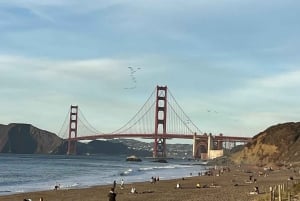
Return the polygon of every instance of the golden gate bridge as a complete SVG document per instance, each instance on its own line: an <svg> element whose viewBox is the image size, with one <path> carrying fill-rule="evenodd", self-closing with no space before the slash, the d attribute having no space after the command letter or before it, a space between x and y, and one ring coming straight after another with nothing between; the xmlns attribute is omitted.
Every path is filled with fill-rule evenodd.
<svg viewBox="0 0 300 201"><path fill-rule="evenodd" d="M213 136L210 134L203 133L191 120L177 102L169 90L167 86L156 86L156 87L142 107L138 111L124 126L110 133L103 133L94 128L86 119L78 106L71 105L70 110L59 134L62 138L68 141L68 154L76 154L76 147L77 141L86 140L125 138L136 138L153 139L153 158L163 158L167 157L167 146L166 141L169 139L193 139L193 154L195 158L212 158L211 150L222 150L226 142L227 143L248 143L252 138L246 137L225 136L221 134L217 136Z"/></svg>

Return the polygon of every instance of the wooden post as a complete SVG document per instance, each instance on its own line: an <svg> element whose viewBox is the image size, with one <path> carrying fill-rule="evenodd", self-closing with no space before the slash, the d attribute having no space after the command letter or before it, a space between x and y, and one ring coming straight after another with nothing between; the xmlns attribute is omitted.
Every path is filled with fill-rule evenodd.
<svg viewBox="0 0 300 201"><path fill-rule="evenodd" d="M273 189L270 185L270 201L273 201Z"/></svg>
<svg viewBox="0 0 300 201"><path fill-rule="evenodd" d="M281 196L281 187L282 186L278 185L278 201L282 201Z"/></svg>
<svg viewBox="0 0 300 201"><path fill-rule="evenodd" d="M270 201L273 201L273 193L274 192L270 191Z"/></svg>
<svg viewBox="0 0 300 201"><path fill-rule="evenodd" d="M275 201L275 197L276 185L273 189L272 194L272 198L273 200L271 201Z"/></svg>

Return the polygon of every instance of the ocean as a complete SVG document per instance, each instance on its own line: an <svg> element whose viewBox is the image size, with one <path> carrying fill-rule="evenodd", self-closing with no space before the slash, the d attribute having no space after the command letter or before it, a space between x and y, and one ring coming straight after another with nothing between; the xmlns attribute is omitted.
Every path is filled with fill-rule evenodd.
<svg viewBox="0 0 300 201"><path fill-rule="evenodd" d="M167 179L173 179L198 175L200 172L204 172L207 167L199 161L195 161L180 159L168 159L168 163L162 163L154 162L149 158L141 158L143 162L132 162L126 161L126 156L115 156L101 155L79 156L53 155L24 155L0 154L0 195L4 195L53 189L57 185L64 189L75 188L83 188L98 185L102 185L113 184L114 179L118 185L123 178L125 184L140 181L150 181L151 177L158 177L162 180Z"/></svg>

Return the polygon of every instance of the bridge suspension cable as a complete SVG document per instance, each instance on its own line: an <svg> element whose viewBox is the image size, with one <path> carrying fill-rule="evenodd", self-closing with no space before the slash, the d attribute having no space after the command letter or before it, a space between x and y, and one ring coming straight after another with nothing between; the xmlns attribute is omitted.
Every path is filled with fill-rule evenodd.
<svg viewBox="0 0 300 201"><path fill-rule="evenodd" d="M104 133L100 131L95 128L88 122L83 113L79 108L79 115L78 120L80 123L79 125L83 126L82 129L86 129L88 131L87 135L89 133L98 134L102 134Z"/></svg>
<svg viewBox="0 0 300 201"><path fill-rule="evenodd" d="M178 103L170 91L167 91L167 86L157 86L145 103L131 119L122 127L110 133L103 133L94 128L86 119L81 110L78 110L78 106L71 106L71 110L69 111L59 132L60 136L68 136L63 139L68 139L68 154L76 154L76 142L82 140L108 139L117 138L127 138L136 137L154 139L153 157L166 157L166 140L174 138L189 139L195 139L194 133L203 134L203 133L191 120ZM220 135L215 137L215 139L219 140L218 143L228 139L234 140L236 142L238 141L236 140L245 141L249 139L237 137L225 137ZM197 137L205 138L206 141L207 135L199 136ZM77 133L86 134L83 136L78 136ZM69 115L69 124L67 124L68 117Z"/></svg>
<svg viewBox="0 0 300 201"><path fill-rule="evenodd" d="M154 89L150 96L142 107L138 111L125 125L118 129L112 132L112 134L121 134L119 133L128 134L133 133L146 134L150 134L155 132L154 128L155 122L155 107L156 99L155 95L156 89ZM167 133L172 134L186 134L186 135L195 133L200 134L204 134L191 120L187 115L182 108L178 103L170 91L168 89L168 92L170 95L168 99L167 110Z"/></svg>
<svg viewBox="0 0 300 201"><path fill-rule="evenodd" d="M168 119L168 125L169 123L168 129L169 127L168 133L178 133L178 131L184 132L182 133L185 134L190 134L192 133L203 134L203 133L191 120L178 103L175 98L170 91L169 89L168 91L169 95L168 102L169 110L168 108L169 115L167 116L171 118Z"/></svg>
<svg viewBox="0 0 300 201"><path fill-rule="evenodd" d="M142 133L140 134L147 133L153 133L154 131L153 124L154 126L154 112L155 98L154 93L155 95L155 89L151 94L150 96L144 104L138 111L125 125L118 129L112 132L112 134L127 133Z"/></svg>
<svg viewBox="0 0 300 201"><path fill-rule="evenodd" d="M68 119L70 112L69 109L66 115L63 123L60 129L57 134L57 135L63 139L67 139L68 138L68 134L69 124L68 126L69 120L68 122L69 118Z"/></svg>
<svg viewBox="0 0 300 201"><path fill-rule="evenodd" d="M80 134L80 137L88 136L97 135L132 134L138 134L148 136L155 133L155 119L156 95L156 87L146 101L138 111L125 125L118 129L110 133L104 133L98 130L91 125L87 120L82 111L78 108L78 132L76 133ZM167 90L169 95L167 101L167 111L166 116L167 124L166 130L167 134L190 135L195 133L199 134L203 134L201 130L195 125L183 110L174 97L170 91L171 90ZM68 118L68 114L65 119L64 123L59 133L64 132L62 136L66 139L68 136L68 125L64 127ZM70 111L67 113L70 114Z"/></svg>

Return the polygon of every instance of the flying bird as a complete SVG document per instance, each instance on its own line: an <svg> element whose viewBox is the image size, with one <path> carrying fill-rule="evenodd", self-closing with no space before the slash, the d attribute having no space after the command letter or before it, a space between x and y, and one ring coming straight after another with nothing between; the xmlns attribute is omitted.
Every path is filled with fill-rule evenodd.
<svg viewBox="0 0 300 201"><path fill-rule="evenodd" d="M207 112L210 113L218 113L218 111L214 110L209 110L208 108Z"/></svg>

